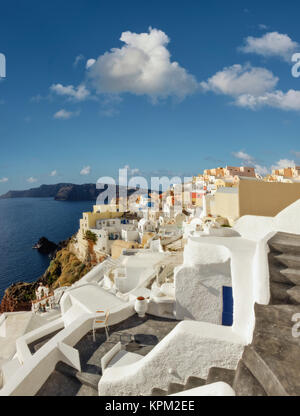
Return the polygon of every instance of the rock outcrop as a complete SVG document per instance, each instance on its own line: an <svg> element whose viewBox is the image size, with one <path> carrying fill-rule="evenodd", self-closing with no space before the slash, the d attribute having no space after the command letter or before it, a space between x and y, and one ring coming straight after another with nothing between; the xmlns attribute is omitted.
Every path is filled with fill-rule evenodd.
<svg viewBox="0 0 300 416"><path fill-rule="evenodd" d="M41 254L48 254L46 255L53 254L58 249L58 245L51 241L50 241L45 237L41 237L38 241L33 248L37 249Z"/></svg>
<svg viewBox="0 0 300 416"><path fill-rule="evenodd" d="M93 266L89 263L83 263L71 252L71 238L56 245L56 251L54 251L54 256L49 266L43 275L34 282L30 283L22 282L15 283L8 287L5 292L0 305L0 313L6 312L25 311L31 310L31 302L35 297L35 291L39 285L40 281L43 285L47 285L51 288L54 289L60 286L68 286L74 283L86 274Z"/></svg>

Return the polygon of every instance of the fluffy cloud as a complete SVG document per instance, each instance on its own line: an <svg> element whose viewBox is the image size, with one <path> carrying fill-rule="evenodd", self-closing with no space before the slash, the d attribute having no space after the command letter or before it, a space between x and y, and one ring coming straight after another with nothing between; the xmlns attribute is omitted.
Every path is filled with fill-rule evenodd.
<svg viewBox="0 0 300 416"><path fill-rule="evenodd" d="M254 160L254 158L250 155L246 153L243 151L239 151L237 152L233 152L233 155L237 158L242 160L248 163L249 164L253 164Z"/></svg>
<svg viewBox="0 0 300 416"><path fill-rule="evenodd" d="M241 160L249 166L251 166L255 167L255 169L256 173L262 176L265 176L271 173L273 169L281 169L289 167L295 167L296 165L295 161L294 160L286 159L281 159L271 166L269 167L263 166L258 163L254 157L248 154L243 151L239 151L237 152L233 152L233 155L237 158Z"/></svg>
<svg viewBox="0 0 300 416"><path fill-rule="evenodd" d="M275 32L269 32L260 37L254 37L250 36L245 39L245 44L239 49L245 53L254 53L266 57L272 57L276 56L288 61L290 61L292 55L299 45L291 39L288 35Z"/></svg>
<svg viewBox="0 0 300 416"><path fill-rule="evenodd" d="M89 166L87 166L83 168L80 172L81 175L89 175L91 171L91 167Z"/></svg>
<svg viewBox="0 0 300 416"><path fill-rule="evenodd" d="M281 159L274 165L272 165L271 169L281 169L289 167L295 167L296 165L294 160L285 159Z"/></svg>
<svg viewBox="0 0 300 416"><path fill-rule="evenodd" d="M260 164L256 164L254 165L256 173L261 176L265 176L270 173L270 171L267 167L259 165Z"/></svg>
<svg viewBox="0 0 300 416"><path fill-rule="evenodd" d="M194 76L190 75L187 71L176 62L171 60L170 53L166 47L170 41L168 37L163 31L150 28L148 33L142 33L138 34L129 31L123 32L120 39L125 45L120 48L114 48L98 57L96 61L89 60L88 77L91 84L98 93L114 93L118 94L127 92L139 95L147 95L154 99L172 96L182 98L196 91L198 84Z"/></svg>
<svg viewBox="0 0 300 416"><path fill-rule="evenodd" d="M76 57L73 64L74 67L77 67L78 64L85 59L83 55L81 54L80 54L77 56Z"/></svg>
<svg viewBox="0 0 300 416"><path fill-rule="evenodd" d="M86 69L90 68L96 61L95 59L91 58L87 60L86 65Z"/></svg>
<svg viewBox="0 0 300 416"><path fill-rule="evenodd" d="M258 25L259 29L263 30L267 30L268 28L268 26L264 24L260 24Z"/></svg>
<svg viewBox="0 0 300 416"><path fill-rule="evenodd" d="M238 97L236 101L236 104L242 107L247 107L253 109L258 108L263 106L267 106L277 108L288 111L289 110L300 111L300 91L292 89L290 91L284 92L280 90L271 91L261 95L255 96L251 94L245 94Z"/></svg>
<svg viewBox="0 0 300 416"><path fill-rule="evenodd" d="M8 178L6 177L2 177L4 178L0 178L0 183L3 183L8 182Z"/></svg>
<svg viewBox="0 0 300 416"><path fill-rule="evenodd" d="M27 180L27 182L32 183L33 183L37 182L37 178L31 177L30 176Z"/></svg>
<svg viewBox="0 0 300 416"><path fill-rule="evenodd" d="M130 168L130 166L129 165L125 165L123 169L126 169L129 176L130 175L135 175L140 173L140 170L137 168Z"/></svg>
<svg viewBox="0 0 300 416"><path fill-rule="evenodd" d="M80 113L80 111L72 112L73 111L68 111L64 109L62 109L55 113L53 117L56 119L64 119L62 120L70 119L70 118L78 116Z"/></svg>
<svg viewBox="0 0 300 416"><path fill-rule="evenodd" d="M217 93L229 95L234 97L246 94L259 95L274 88L278 82L278 78L274 76L272 72L264 68L257 67L253 67L249 64L245 65L236 64L230 67L226 67L222 70L218 72L206 81L201 83L202 88L206 91L213 91Z"/></svg>
<svg viewBox="0 0 300 416"><path fill-rule="evenodd" d="M63 96L65 96L72 100L78 101L82 101L88 98L90 94L88 90L85 85L81 84L77 87L72 86L74 85L63 86L62 84L58 83L59 84L55 84L51 85L50 90L58 95Z"/></svg>
<svg viewBox="0 0 300 416"><path fill-rule="evenodd" d="M233 155L237 158L241 160L242 160L243 163L249 166L253 166L254 167L257 174L263 176L267 175L270 171L266 166L263 166L258 163L257 162L254 157L248 154L243 151L239 151L237 152L233 152Z"/></svg>
<svg viewBox="0 0 300 416"><path fill-rule="evenodd" d="M51 170L50 176L52 176L52 177L57 175L57 170L53 170L52 172Z"/></svg>
<svg viewBox="0 0 300 416"><path fill-rule="evenodd" d="M234 103L238 106L253 109L257 109L266 106L280 109L288 111L289 110L300 111L300 90L291 89L286 92L274 89L278 82L278 78L274 76L272 72L264 68L257 67L253 67L248 64L244 66L237 64L230 67L227 67L217 73L206 81L201 83L201 85L204 91L212 91L218 94L224 94L234 98Z"/></svg>

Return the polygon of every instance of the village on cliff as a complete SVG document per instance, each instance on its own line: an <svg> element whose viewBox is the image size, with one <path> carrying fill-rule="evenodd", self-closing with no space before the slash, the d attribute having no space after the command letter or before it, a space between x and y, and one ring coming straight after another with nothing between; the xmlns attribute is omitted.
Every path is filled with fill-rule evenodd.
<svg viewBox="0 0 300 416"><path fill-rule="evenodd" d="M58 249L43 277L33 284L24 284L24 297L19 304L9 299L9 290L5 294L1 304L0 325L0 396L232 396L296 396L300 395L300 262L300 166L277 169L265 178L258 175L253 167L232 167L208 169L188 182L172 185L163 192L146 191L124 196L117 195L107 204L95 204L92 212L84 212L77 233Z"/></svg>

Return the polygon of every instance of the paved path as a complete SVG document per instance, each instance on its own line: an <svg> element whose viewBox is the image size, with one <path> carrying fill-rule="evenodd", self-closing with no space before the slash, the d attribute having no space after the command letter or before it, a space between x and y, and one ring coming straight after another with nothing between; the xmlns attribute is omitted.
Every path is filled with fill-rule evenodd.
<svg viewBox="0 0 300 416"><path fill-rule="evenodd" d="M123 334L126 340L126 334L130 334L135 337L135 341L128 344L126 350L137 353L144 356L174 328L178 323L178 321L160 318L148 315L144 318L139 318L136 314L125 321L110 328L110 340L106 341L105 334L103 329L97 331L95 344L93 341L91 332L84 337L73 347L79 350L82 368L82 372L86 372L94 374L101 374L101 359L105 353L111 349L119 340L119 334ZM98 396L97 391L93 389L83 385L76 379L62 374L55 370L37 394L43 396Z"/></svg>

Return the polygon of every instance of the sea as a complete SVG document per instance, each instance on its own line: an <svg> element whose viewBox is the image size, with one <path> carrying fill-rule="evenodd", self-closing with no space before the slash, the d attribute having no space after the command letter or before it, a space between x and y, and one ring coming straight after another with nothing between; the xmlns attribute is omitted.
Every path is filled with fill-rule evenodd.
<svg viewBox="0 0 300 416"><path fill-rule="evenodd" d="M0 199L0 300L2 299L5 289L13 283L21 281L28 282L34 281L44 273L50 262L49 256L41 254L36 250L31 247L43 236L56 243L66 239L76 233L79 227L79 220L82 216L82 212L91 211L95 202L91 201L70 202L62 201L57 201L52 198L13 198L11 199Z"/></svg>

